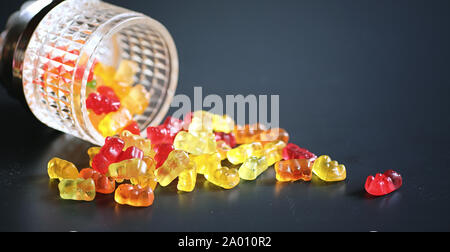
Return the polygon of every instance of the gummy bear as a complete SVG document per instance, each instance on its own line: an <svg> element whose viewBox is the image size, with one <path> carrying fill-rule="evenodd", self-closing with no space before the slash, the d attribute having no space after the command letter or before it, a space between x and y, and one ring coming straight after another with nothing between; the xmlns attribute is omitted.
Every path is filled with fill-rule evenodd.
<svg viewBox="0 0 450 252"><path fill-rule="evenodd" d="M96 80L91 80L93 81L87 82L87 87L93 90L94 89L97 87L97 83Z"/></svg>
<svg viewBox="0 0 450 252"><path fill-rule="evenodd" d="M208 133L213 132L213 123L212 125L213 119L213 114L210 113L205 111L197 111L192 114L192 116L191 121L189 125L189 133L196 135L200 132L206 132Z"/></svg>
<svg viewBox="0 0 450 252"><path fill-rule="evenodd" d="M216 152L219 153L221 161L227 159L227 152L232 149L229 145L226 144L226 142L221 140L216 143Z"/></svg>
<svg viewBox="0 0 450 252"><path fill-rule="evenodd" d="M144 152L138 148L134 146L131 146L121 153L116 161L116 162L120 162L125 160L134 159L132 158L142 159L144 156Z"/></svg>
<svg viewBox="0 0 450 252"><path fill-rule="evenodd" d="M220 132L214 132L216 141L223 141L229 146L232 148L235 148L237 144L236 145L236 140L234 135L232 132L227 134L228 133Z"/></svg>
<svg viewBox="0 0 450 252"><path fill-rule="evenodd" d="M212 117L212 127L215 132L231 133L234 129L235 124L233 119L227 115L222 115L224 116L213 114Z"/></svg>
<svg viewBox="0 0 450 252"><path fill-rule="evenodd" d="M259 134L255 136L254 140L260 142L264 145L271 142L278 141L282 141L286 143L288 143L289 139L289 135L284 129L278 128L273 128L275 129L271 129L260 132Z"/></svg>
<svg viewBox="0 0 450 252"><path fill-rule="evenodd" d="M401 187L402 181L401 175L392 170L388 170L383 174L378 174L374 177L369 175L365 184L365 190L370 194L374 196L382 196L391 193Z"/></svg>
<svg viewBox="0 0 450 252"><path fill-rule="evenodd" d="M148 187L154 190L157 184L157 180L155 175L156 165L156 161L150 157L145 156L143 159L147 166L147 171L145 175L144 176L132 177L130 178L130 182L134 185L139 185L142 187Z"/></svg>
<svg viewBox="0 0 450 252"><path fill-rule="evenodd" d="M286 145L286 143L282 141L275 141L277 142L272 142L265 145L264 148L264 155L266 156L267 160L268 166L271 166L282 159L282 152Z"/></svg>
<svg viewBox="0 0 450 252"><path fill-rule="evenodd" d="M175 136L183 129L184 122L176 118L170 117L171 116L167 117L164 123L163 124L156 127L148 127L147 130L147 137L151 140L153 145L164 144L173 144Z"/></svg>
<svg viewBox="0 0 450 252"><path fill-rule="evenodd" d="M191 124L194 113L192 112L188 112L185 116L184 114L183 123L183 130L184 130L188 131L190 124Z"/></svg>
<svg viewBox="0 0 450 252"><path fill-rule="evenodd" d="M329 182L341 181L346 179L346 169L344 165L340 164L336 161L332 161L330 157L325 155L323 155L318 158L314 163L312 170L314 174L318 176L321 180Z"/></svg>
<svg viewBox="0 0 450 252"><path fill-rule="evenodd" d="M225 189L231 189L238 185L240 181L238 170L233 168L224 167L220 167L212 169L209 169L204 175L207 180L217 186L221 187Z"/></svg>
<svg viewBox="0 0 450 252"><path fill-rule="evenodd" d="M148 169L151 168L147 166L147 162L141 159L137 158L133 158L116 163L110 164L108 168L107 176L116 179L121 180L126 179L128 180L132 178L138 178L142 176L152 176L154 169Z"/></svg>
<svg viewBox="0 0 450 252"><path fill-rule="evenodd" d="M267 160L265 156L259 157L251 156L253 157L250 157L243 163L239 169L239 175L241 179L248 180L254 180L262 173L267 170L269 166L268 165Z"/></svg>
<svg viewBox="0 0 450 252"><path fill-rule="evenodd" d="M64 160L57 158L52 158L48 163L48 174L51 179L74 179L78 178L79 172L78 174L78 170L74 164L65 160Z"/></svg>
<svg viewBox="0 0 450 252"><path fill-rule="evenodd" d="M248 144L253 143L260 133L267 129L262 124L256 123L258 124L239 126L241 125L236 125L234 131L233 131L235 138L237 144Z"/></svg>
<svg viewBox="0 0 450 252"><path fill-rule="evenodd" d="M132 114L143 114L148 106L149 102L150 102L151 94L146 90L145 86L139 84L131 88L128 94L122 99L121 100L122 105L127 108L130 112Z"/></svg>
<svg viewBox="0 0 450 252"><path fill-rule="evenodd" d="M170 130L165 127L164 128L164 124L156 127L148 127L147 130L147 138L150 139L153 145L166 144L171 144L172 146L175 136L170 135Z"/></svg>
<svg viewBox="0 0 450 252"><path fill-rule="evenodd" d="M103 120L106 115L104 114L98 115L94 112L93 111L89 111L88 116L89 114L89 119L93 127L98 130L98 126L101 121Z"/></svg>
<svg viewBox="0 0 450 252"><path fill-rule="evenodd" d="M147 207L153 204L154 198L154 194L152 189L147 187L143 188L141 186L137 185L134 186L129 184L121 184L116 190L114 199L118 204L134 206L135 207Z"/></svg>
<svg viewBox="0 0 450 252"><path fill-rule="evenodd" d="M105 176L90 168L85 168L80 171L79 177L84 179L88 179L90 178L94 180L95 185L95 189L97 193L106 194L110 194L114 192L115 188L115 180L111 179L106 176Z"/></svg>
<svg viewBox="0 0 450 252"><path fill-rule="evenodd" d="M166 144L162 143L164 144L158 144L153 146L153 148L156 154L155 155L154 159L156 160L157 164L156 163L156 168L158 168L162 165L163 165L166 160L168 156L174 149L172 144Z"/></svg>
<svg viewBox="0 0 450 252"><path fill-rule="evenodd" d="M122 139L114 137L106 137L104 146L100 150L100 152L96 155L94 157L92 161L92 168L102 174L105 174L108 170L108 166L112 163L116 162L122 152L125 145L124 141Z"/></svg>
<svg viewBox="0 0 450 252"><path fill-rule="evenodd" d="M145 156L155 157L155 153L152 147L152 142L149 140L145 138L138 135L135 135L130 132L126 130L125 130L120 134L120 138L124 141L125 145L125 149L133 146L138 148L143 151Z"/></svg>
<svg viewBox="0 0 450 252"><path fill-rule="evenodd" d="M221 157L219 153L214 153L212 154L194 155L190 155L190 159L196 164L198 174L205 174L209 170L213 170L217 169L221 167Z"/></svg>
<svg viewBox="0 0 450 252"><path fill-rule="evenodd" d="M92 168L92 162L94 157L100 152L101 148L102 147L92 147L88 149L87 153L89 156L90 161L89 163Z"/></svg>
<svg viewBox="0 0 450 252"><path fill-rule="evenodd" d="M291 143L288 143L286 147L284 148L282 153L283 157L284 160L299 159L307 159L312 162L317 158L317 156L306 149L301 148L295 144Z"/></svg>
<svg viewBox="0 0 450 252"><path fill-rule="evenodd" d="M196 182L197 174L196 167L195 163L191 160L190 160L189 164L180 174L178 180L177 189L180 191L191 192L194 190Z"/></svg>
<svg viewBox="0 0 450 252"><path fill-rule="evenodd" d="M115 100L119 100L119 99L112 88L108 86L99 86L98 88L97 86L97 91L99 94Z"/></svg>
<svg viewBox="0 0 450 252"><path fill-rule="evenodd" d="M92 109L97 115L106 114L118 111L120 108L121 104L120 100L110 97L97 93L91 93L86 100L86 108L88 109Z"/></svg>
<svg viewBox="0 0 450 252"><path fill-rule="evenodd" d="M155 174L158 181L160 185L164 187L168 185L185 169L189 167L190 161L189 157L187 153L181 150L173 150L169 155L167 159L163 165L156 170Z"/></svg>
<svg viewBox="0 0 450 252"><path fill-rule="evenodd" d="M390 177L393 182L396 189L400 188L402 185L402 176L398 173L392 170L387 170L384 174L385 176Z"/></svg>
<svg viewBox="0 0 450 252"><path fill-rule="evenodd" d="M119 131L127 125L132 120L132 116L129 111L129 110L123 107L116 112L110 113L101 120L98 126L98 129L102 135L102 136L106 137L107 136L112 136L119 132Z"/></svg>
<svg viewBox="0 0 450 252"><path fill-rule="evenodd" d="M213 133L205 132L197 132L198 135L194 135L188 132L182 131L176 135L174 142L174 148L177 150L181 150L185 151L194 155L209 154L216 152L216 146L215 137Z"/></svg>
<svg viewBox="0 0 450 252"><path fill-rule="evenodd" d="M122 60L114 76L114 81L120 82L127 85L132 85L134 82L134 75L139 71L139 67L136 62L135 62L128 60Z"/></svg>
<svg viewBox="0 0 450 252"><path fill-rule="evenodd" d="M184 123L183 121L173 117L169 116L168 116L164 122L163 125L165 128L169 130L170 135L174 137L182 130L183 130Z"/></svg>
<svg viewBox="0 0 450 252"><path fill-rule="evenodd" d="M127 131L128 131L134 135L140 136L140 130L139 126L136 121L132 120L131 119L130 123L121 130L121 133L126 130Z"/></svg>
<svg viewBox="0 0 450 252"><path fill-rule="evenodd" d="M96 193L95 184L94 180L90 178L88 179L76 178L78 179L62 179L58 186L60 193L60 197L63 199L82 201L90 201L94 200Z"/></svg>
<svg viewBox="0 0 450 252"><path fill-rule="evenodd" d="M130 85L125 83L119 82L117 82L114 78L116 71L113 67L104 65L100 63L99 63L95 65L94 70L94 75L98 78L96 79L98 87L99 85L105 85L111 87L119 98L122 99L129 93L130 89Z"/></svg>
<svg viewBox="0 0 450 252"><path fill-rule="evenodd" d="M292 159L285 161L280 161L275 164L276 179L283 182L300 180L309 181L312 179L312 164L310 160L306 159Z"/></svg>
<svg viewBox="0 0 450 252"><path fill-rule="evenodd" d="M227 152L227 157L229 161L233 164L240 164L246 161L249 157L253 156L260 157L264 154L263 152L263 148L262 144L258 142L253 142L255 143L248 144L244 144Z"/></svg>

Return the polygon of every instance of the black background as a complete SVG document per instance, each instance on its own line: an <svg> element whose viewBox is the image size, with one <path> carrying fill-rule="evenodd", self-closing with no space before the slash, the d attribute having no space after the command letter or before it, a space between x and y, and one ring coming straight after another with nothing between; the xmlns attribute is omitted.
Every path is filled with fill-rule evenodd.
<svg viewBox="0 0 450 252"><path fill-rule="evenodd" d="M1 139L0 166L0 231L7 231L317 231L449 231L450 126L449 47L450 2L446 0L419 1L415 0L310 0L306 1L276 0L191 0L111 1L115 4L144 13L160 21L169 29L177 45L180 59L180 79L177 93L193 96L193 86L202 86L204 94L280 95L281 104L280 125L291 133L292 141L320 155L327 154L346 165L349 179L339 183L324 183L315 178L309 183L277 183L272 168L254 182L243 182L233 190L223 191L206 182L200 175L195 193L176 193L176 185L156 189L154 205L150 208L138 209L115 204L112 196L98 196L94 202L84 203L60 200L56 184L48 181L45 164L54 156L70 159L81 168L87 165L89 159L85 153L90 144L52 130L41 124L0 88ZM404 176L404 186L398 191L385 197L373 198L366 195L362 187L367 176L388 169L395 169ZM8 15L20 7L20 1L11 1L0 9L0 24L5 24Z"/></svg>

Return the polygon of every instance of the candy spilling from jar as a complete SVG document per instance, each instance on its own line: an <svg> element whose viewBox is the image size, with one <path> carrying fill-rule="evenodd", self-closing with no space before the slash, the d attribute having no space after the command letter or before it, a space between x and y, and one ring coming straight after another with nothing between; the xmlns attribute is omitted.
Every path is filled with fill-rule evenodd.
<svg viewBox="0 0 450 252"><path fill-rule="evenodd" d="M276 178L279 182L311 181L313 174L323 181L334 182L346 180L346 167L326 155L318 157L309 151L289 142L289 135L284 129L266 129L262 124L239 126L228 116L216 115L202 110L188 114L183 121L169 116L161 126L147 128L147 138L140 137L139 131L134 131L126 124L118 130L119 134L108 136L103 147L93 147L88 150L91 167L78 171L74 164L57 158L52 159L48 164L48 173L51 179L60 179L59 189L61 198L74 200L91 201L95 199L96 193L109 194L114 193L114 199L119 204L125 204L137 207L146 207L152 205L154 200L154 191L157 186L165 187L176 182L178 191L191 192L195 189L197 177L202 175L209 182L224 189L231 189L237 186L241 180L255 180L270 167L274 167ZM384 180L372 179L367 184L368 192L378 196L390 193L401 186L401 176L394 172L389 172L390 178ZM384 190L386 181L396 185Z"/></svg>
<svg viewBox="0 0 450 252"><path fill-rule="evenodd" d="M88 74L85 96L85 102L90 124L95 128L98 133L104 137L111 136L120 133L119 131L126 129L133 133L140 132L138 124L134 119L138 116L143 114L150 103L151 95L144 85L138 83L134 79L139 70L137 63L129 60L122 60L116 68L95 60ZM46 89L51 89L53 93L66 92L69 96L70 83L73 78L81 80L84 74L84 68L80 67L75 73L73 69L67 71L66 67L74 67L76 64L76 58L64 57L50 53L46 56L50 61L43 68L42 73L35 82L39 85ZM57 49L68 53L68 55L80 55L79 50L62 47L57 47ZM61 89L58 83L67 83L67 87ZM86 65L86 59L83 58L84 61L79 63L79 65ZM70 108L70 103L65 105Z"/></svg>

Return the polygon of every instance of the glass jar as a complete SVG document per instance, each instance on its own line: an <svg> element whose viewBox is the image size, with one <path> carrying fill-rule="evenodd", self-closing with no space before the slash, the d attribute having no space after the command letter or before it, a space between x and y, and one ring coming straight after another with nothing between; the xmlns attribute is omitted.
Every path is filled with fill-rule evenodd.
<svg viewBox="0 0 450 252"><path fill-rule="evenodd" d="M0 72L3 83L10 93L22 99L36 117L45 124L53 128L99 145L103 145L105 136L117 133L135 121L142 135L146 136L145 127L159 124L167 113L176 89L178 78L178 56L172 37L163 25L148 16L97 0L40 0L26 2L19 12L12 15L1 37L0 46L1 55ZM92 108L93 104L111 105L111 99L116 106L99 112ZM105 87L114 93L101 92L99 87ZM86 102L92 98L98 102Z"/></svg>

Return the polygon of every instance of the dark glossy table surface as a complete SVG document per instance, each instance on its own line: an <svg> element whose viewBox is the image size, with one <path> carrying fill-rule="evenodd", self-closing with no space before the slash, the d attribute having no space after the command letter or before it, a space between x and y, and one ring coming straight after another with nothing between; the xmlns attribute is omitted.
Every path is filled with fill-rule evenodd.
<svg viewBox="0 0 450 252"><path fill-rule="evenodd" d="M324 183L315 178L311 182L277 183L272 168L255 181L243 182L235 189L226 191L209 184L200 175L195 192L178 194L175 185L156 189L154 206L142 210L115 204L112 196L100 196L92 203L59 200L57 185L49 181L46 171L47 160L55 156L71 160L80 168L87 166L88 158L85 152L90 144L50 129L38 122L0 88L1 142L0 161L0 231L286 231L450 231L450 188L449 79L449 1L430 1L367 1L272 1L196 0L133 1L112 1L150 15L165 24L174 36L180 55L180 81L177 93L192 96L194 86L202 86L204 94L280 95L280 125L290 132L292 141L318 154L327 154L347 165L348 180L337 183ZM366 195L363 186L367 176L388 169L395 169L404 176L404 185L400 190L385 197L374 198ZM18 2L1 8L3 24L6 14L17 8Z"/></svg>

